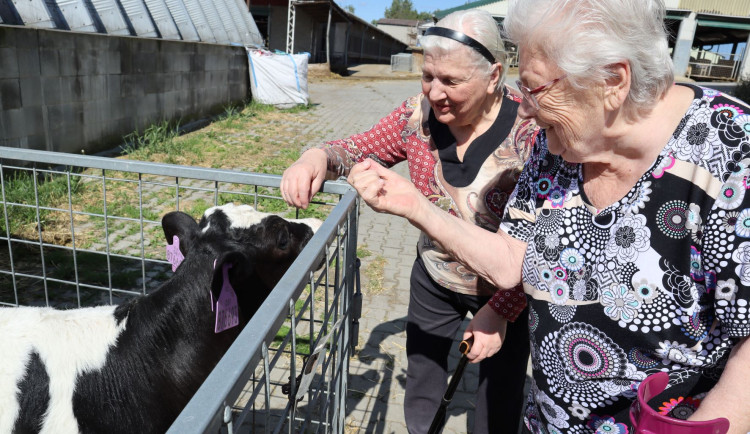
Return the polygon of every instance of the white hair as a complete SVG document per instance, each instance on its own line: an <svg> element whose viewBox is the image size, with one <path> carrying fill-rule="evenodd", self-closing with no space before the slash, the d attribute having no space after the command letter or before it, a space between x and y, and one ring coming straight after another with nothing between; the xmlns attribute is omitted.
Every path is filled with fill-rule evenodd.
<svg viewBox="0 0 750 434"><path fill-rule="evenodd" d="M500 78L497 85L497 89L501 89L505 79L506 72L507 56L498 24L487 10L470 9L453 12L436 23L437 27L447 28L461 32L476 40L487 48L494 57L496 62L501 64ZM483 72L488 78L494 70L494 65L489 63L487 59L474 49L461 43L445 37L434 35L430 35L421 37L421 44L426 54L431 53L440 54L463 49L470 65Z"/></svg>
<svg viewBox="0 0 750 434"><path fill-rule="evenodd" d="M623 108L626 114L637 115L650 110L665 94L674 81L673 66L668 47L667 32L664 25L665 11L663 0L510 0L504 26L506 36L520 48L534 47L563 71L574 88L583 89L588 84L601 83L612 74L607 66L624 60L629 63L631 71L631 87Z"/></svg>

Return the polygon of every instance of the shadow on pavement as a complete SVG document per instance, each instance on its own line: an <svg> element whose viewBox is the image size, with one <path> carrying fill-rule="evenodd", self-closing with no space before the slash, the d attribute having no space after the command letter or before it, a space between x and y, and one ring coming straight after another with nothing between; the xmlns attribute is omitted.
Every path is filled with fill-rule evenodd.
<svg viewBox="0 0 750 434"><path fill-rule="evenodd" d="M361 401L371 401L368 406L371 410L363 414L364 420L358 420L359 431L350 430L346 432L356 432L381 434L386 432L386 416L389 405L394 398L391 394L395 382L399 383L399 389L403 390L405 386L406 375L404 369L396 373L396 364L394 359L397 355L383 351L383 342L388 338L401 332L405 329L406 317L405 317L378 324L370 333L367 341L356 354L361 367L359 371L350 375L349 383L348 404L350 408L358 408ZM356 420L360 415L354 414ZM398 351L405 352L405 348Z"/></svg>

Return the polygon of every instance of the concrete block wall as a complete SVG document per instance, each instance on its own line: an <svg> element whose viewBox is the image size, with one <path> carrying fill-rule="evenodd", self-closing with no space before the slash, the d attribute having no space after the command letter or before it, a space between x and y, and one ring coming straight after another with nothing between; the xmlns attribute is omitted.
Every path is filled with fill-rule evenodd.
<svg viewBox="0 0 750 434"><path fill-rule="evenodd" d="M248 64L244 48L231 46L201 43L103 35L0 25L0 145L25 148L89 154L110 149L120 144L125 135L165 120L184 123L222 112L227 105L241 103L249 97Z"/></svg>

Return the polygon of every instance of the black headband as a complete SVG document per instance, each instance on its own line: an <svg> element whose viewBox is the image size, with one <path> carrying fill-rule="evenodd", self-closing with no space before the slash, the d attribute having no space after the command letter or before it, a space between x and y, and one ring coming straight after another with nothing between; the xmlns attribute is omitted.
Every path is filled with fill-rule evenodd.
<svg viewBox="0 0 750 434"><path fill-rule="evenodd" d="M450 29L442 27L436 27L434 26L429 28L425 31L424 36L440 36L452 39L474 49L484 57L492 64L496 63L496 59L486 47L476 40L463 33Z"/></svg>

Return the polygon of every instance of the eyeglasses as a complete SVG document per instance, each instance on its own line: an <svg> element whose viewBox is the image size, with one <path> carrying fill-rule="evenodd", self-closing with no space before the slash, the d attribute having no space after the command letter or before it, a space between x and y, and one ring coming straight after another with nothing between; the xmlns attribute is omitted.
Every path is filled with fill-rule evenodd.
<svg viewBox="0 0 750 434"><path fill-rule="evenodd" d="M556 83L565 78L566 78L567 74L562 76L548 82L533 89L524 86L520 80L516 80L517 87L520 91L525 99L531 104L535 112L539 110L540 107L535 95L536 94L552 86Z"/></svg>

